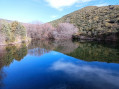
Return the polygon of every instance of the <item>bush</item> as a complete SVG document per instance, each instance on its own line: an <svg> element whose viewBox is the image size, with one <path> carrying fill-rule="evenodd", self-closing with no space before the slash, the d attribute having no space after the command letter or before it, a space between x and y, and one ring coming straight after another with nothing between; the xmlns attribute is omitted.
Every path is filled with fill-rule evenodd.
<svg viewBox="0 0 119 89"><path fill-rule="evenodd" d="M71 39L73 37L71 36L75 34L79 31L78 30L73 24L67 23L60 23L57 27L55 31L53 33L55 39Z"/></svg>

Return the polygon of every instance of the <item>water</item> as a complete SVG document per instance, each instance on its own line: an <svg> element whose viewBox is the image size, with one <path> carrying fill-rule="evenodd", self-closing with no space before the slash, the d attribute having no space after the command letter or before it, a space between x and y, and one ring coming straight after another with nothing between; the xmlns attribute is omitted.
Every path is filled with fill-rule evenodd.
<svg viewBox="0 0 119 89"><path fill-rule="evenodd" d="M62 41L34 41L29 44L21 44L13 46L4 47L4 46L0 47L0 89L119 89L119 47L118 43L112 44L112 42L110 47L110 45L105 43L87 42L82 42Z"/></svg>

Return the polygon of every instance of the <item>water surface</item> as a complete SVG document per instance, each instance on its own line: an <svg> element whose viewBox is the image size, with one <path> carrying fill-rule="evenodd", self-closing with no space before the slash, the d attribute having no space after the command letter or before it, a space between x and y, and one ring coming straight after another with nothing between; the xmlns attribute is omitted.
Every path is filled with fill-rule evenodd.
<svg viewBox="0 0 119 89"><path fill-rule="evenodd" d="M76 42L68 41L64 40L66 41L34 41L29 44L21 44L14 46L0 47L0 89L119 89L119 48L118 43L112 44L110 45L105 43L89 42Z"/></svg>

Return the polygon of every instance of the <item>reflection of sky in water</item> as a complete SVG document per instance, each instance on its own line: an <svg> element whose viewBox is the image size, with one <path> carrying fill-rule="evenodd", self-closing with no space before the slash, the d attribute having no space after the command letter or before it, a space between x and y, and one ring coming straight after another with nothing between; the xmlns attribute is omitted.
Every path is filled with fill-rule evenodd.
<svg viewBox="0 0 119 89"><path fill-rule="evenodd" d="M23 60L19 61L15 61L8 66L10 67L4 67L3 70L6 75L1 82L5 83L2 89L118 89L119 87L119 64L110 63L100 62L88 62L76 59L72 57L64 55L64 54L57 52L53 51L49 51L51 52L44 54L41 56L34 55L28 54Z"/></svg>
<svg viewBox="0 0 119 89"><path fill-rule="evenodd" d="M50 69L54 71L61 71L63 72L71 78L74 78L78 80L80 79L86 81L90 82L95 86L100 85L97 87L100 87L100 89L104 89L102 88L106 85L103 84L108 84L116 86L119 88L119 72L117 71L112 71L114 70L100 68L99 66L95 66L95 67L91 65L85 64L80 64L80 62L78 63L68 62L65 60L61 59L57 61L56 61Z"/></svg>

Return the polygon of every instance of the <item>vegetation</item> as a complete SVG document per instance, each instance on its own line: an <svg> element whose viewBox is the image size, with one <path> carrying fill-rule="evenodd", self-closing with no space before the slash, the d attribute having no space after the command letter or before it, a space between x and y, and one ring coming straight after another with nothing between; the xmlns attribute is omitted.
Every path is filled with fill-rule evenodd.
<svg viewBox="0 0 119 89"><path fill-rule="evenodd" d="M50 22L53 26L57 27L59 23L70 23L75 25L79 30L78 29L78 34L76 35L79 35L74 37L79 37L81 39L92 39L90 38L101 40L101 39L112 40L116 40L119 38L115 36L118 36L119 28L119 5L111 5L109 6L102 7L90 6L86 7L82 9L69 14L64 16L64 17L61 18L54 21Z"/></svg>
<svg viewBox="0 0 119 89"><path fill-rule="evenodd" d="M33 39L71 39L73 34L77 33L78 29L72 24L68 23L61 23L57 26L59 27L54 28L51 24L47 23L43 24L29 24L25 26L27 28L28 36Z"/></svg>
<svg viewBox="0 0 119 89"><path fill-rule="evenodd" d="M27 35L26 36L27 33L25 27L20 23L16 21L12 22L8 23L10 22L4 21L0 21L0 44L9 44L17 42L20 42L26 39Z"/></svg>
<svg viewBox="0 0 119 89"><path fill-rule="evenodd" d="M78 30L73 24L67 23L61 23L59 24L58 24L57 28L54 30L53 35L54 39L71 39L72 37L72 35L76 34Z"/></svg>
<svg viewBox="0 0 119 89"><path fill-rule="evenodd" d="M28 36L33 39L46 39L53 38L53 37L52 33L55 28L51 27L53 26L47 23L45 24L28 24L24 27L26 27Z"/></svg>

